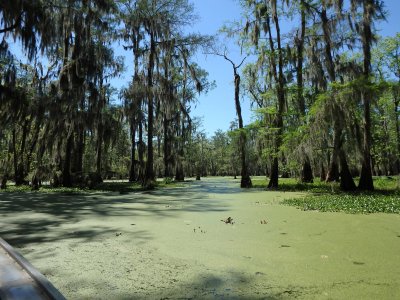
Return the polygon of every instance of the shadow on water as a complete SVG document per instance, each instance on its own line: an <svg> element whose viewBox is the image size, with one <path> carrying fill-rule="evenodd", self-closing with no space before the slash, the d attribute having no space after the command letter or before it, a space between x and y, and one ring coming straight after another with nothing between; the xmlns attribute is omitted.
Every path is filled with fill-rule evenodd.
<svg viewBox="0 0 400 300"><path fill-rule="evenodd" d="M178 281L163 287L151 285L151 284L132 286L128 290L112 284L99 278L98 282L72 281L70 283L77 291L77 296L85 296L79 294L79 290L83 290L88 286L109 286L108 291L111 293L103 295L101 299L106 299L110 298L118 300L139 299L246 299L250 300L261 299L269 300L282 299L290 299L302 297L309 297L313 298L320 293L317 287L287 286L282 286L269 283L266 278L262 284L263 288L260 290L260 282L255 276L251 276L236 272L229 272L223 276L219 276L212 274L207 274L201 273L187 281L182 282ZM167 280L163 278L158 279L165 283Z"/></svg>
<svg viewBox="0 0 400 300"><path fill-rule="evenodd" d="M131 217L147 215L151 217L164 218L174 218L182 211L203 213L220 211L222 212L228 209L224 204L204 200L208 198L210 193L239 193L240 188L222 186L220 181L210 181L206 182L185 183L184 187L134 193L122 194L115 192L87 194L70 194L31 192L21 193L0 193L0 236L7 240L13 246L22 248L34 243L50 242L67 239L78 239L82 241L89 241L101 235L115 233L119 228L103 226L101 218L110 217ZM83 230L71 232L61 227L65 225L72 225L89 218L99 218L99 223Z"/></svg>

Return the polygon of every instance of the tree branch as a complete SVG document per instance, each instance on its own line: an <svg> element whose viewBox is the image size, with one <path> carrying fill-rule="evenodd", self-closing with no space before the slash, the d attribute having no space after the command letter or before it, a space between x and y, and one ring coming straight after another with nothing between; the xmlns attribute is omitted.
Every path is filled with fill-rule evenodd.
<svg viewBox="0 0 400 300"><path fill-rule="evenodd" d="M0 34L10 31L11 31L18 27L21 22L23 13L21 11L21 13L18 17L14 24L8 27L4 28L0 30Z"/></svg>

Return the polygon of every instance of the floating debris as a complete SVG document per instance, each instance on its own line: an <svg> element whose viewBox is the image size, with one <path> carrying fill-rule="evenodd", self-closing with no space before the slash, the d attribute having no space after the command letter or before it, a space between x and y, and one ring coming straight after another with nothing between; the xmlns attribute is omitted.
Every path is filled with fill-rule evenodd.
<svg viewBox="0 0 400 300"><path fill-rule="evenodd" d="M224 220L220 220L226 224L234 224L233 219L234 218L228 217L228 218Z"/></svg>

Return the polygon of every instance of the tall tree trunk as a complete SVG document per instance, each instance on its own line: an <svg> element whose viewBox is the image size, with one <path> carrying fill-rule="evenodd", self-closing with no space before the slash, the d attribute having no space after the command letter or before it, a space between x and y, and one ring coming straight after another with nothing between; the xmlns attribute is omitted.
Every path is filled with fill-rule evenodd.
<svg viewBox="0 0 400 300"><path fill-rule="evenodd" d="M340 121L338 119L339 115L340 117L338 109L334 103L332 116L333 120L333 145L332 156L331 156L326 179L327 182L335 181L339 181L340 177L339 168L339 159L341 130ZM328 19L325 5L324 3L320 16L321 16L322 26L324 36L325 46L325 54L329 79L332 83L336 81L336 75L335 68L332 55L332 50L331 31L329 27L329 19Z"/></svg>
<svg viewBox="0 0 400 300"><path fill-rule="evenodd" d="M341 148L339 155L339 156L341 167L340 178L341 176L340 185L341 190L346 191L353 191L357 188L353 180L351 173L349 169L344 151Z"/></svg>
<svg viewBox="0 0 400 300"><path fill-rule="evenodd" d="M363 147L363 154L361 174L358 188L361 190L374 190L372 175L371 158L370 148L371 146L371 126L370 105L372 96L368 86L362 91L362 97L364 108L364 116L363 114L364 122ZM365 0L363 3L363 23L362 38L364 62L363 63L363 72L365 83L369 83L371 60L371 53L372 33L371 26L372 14L373 0Z"/></svg>
<svg viewBox="0 0 400 300"><path fill-rule="evenodd" d="M327 182L333 181L346 180L340 185L347 188L355 185L349 171L346 156L341 154L342 150L342 137L343 127L339 118L341 114L340 109L336 103L333 106L332 119L333 117L333 149L326 179ZM332 55L332 50L331 31L329 27L329 20L327 16L326 8L324 3L320 16L321 16L325 45L325 54L329 79L332 83L336 81L336 74L335 67ZM343 173L345 177L343 178L339 175ZM340 163L341 170L339 173L339 161Z"/></svg>
<svg viewBox="0 0 400 300"><path fill-rule="evenodd" d="M22 125L22 132L20 146L18 152L17 143L18 145L17 136L17 132L15 128L14 128L12 132L13 146L14 168L14 180L16 185L21 185L26 184L25 179L25 171L26 169L24 157L25 153L25 149L26 141L28 130L28 125L29 125L28 121L25 121Z"/></svg>
<svg viewBox="0 0 400 300"><path fill-rule="evenodd" d="M130 126L131 147L131 155L130 159L131 161L129 173L129 182L135 182L136 180L136 158L135 160L136 152L136 143L135 139L136 133L136 126L135 121L133 117L131 117L130 122L131 123Z"/></svg>
<svg viewBox="0 0 400 300"><path fill-rule="evenodd" d="M145 166L144 157L145 147L143 139L143 124L141 118L139 121L139 128L138 147L138 158L139 162L138 181L140 181L144 186L144 180Z"/></svg>
<svg viewBox="0 0 400 300"><path fill-rule="evenodd" d="M281 39L279 22L278 15L276 8L276 2L274 6L273 16L276 32L277 47L278 57L278 74L276 69L275 50L271 30L269 24L269 17L267 17L268 26L269 30L269 41L271 50L271 54L272 72L275 80L275 84L277 84L278 110L275 119L274 123L276 128L278 128L276 135L274 148L275 155L273 161L270 180L267 188L278 188L279 168L278 159L279 151L281 144L282 140L283 120L283 114L285 102L284 80L283 69L283 55L281 45Z"/></svg>
<svg viewBox="0 0 400 300"><path fill-rule="evenodd" d="M17 132L15 128L14 128L12 132L13 148L14 176L14 180L16 185L22 185L26 183L24 179L25 178L25 174L24 155L26 142L27 128L27 122L23 122L25 123L22 126L22 130L21 143L18 152L17 143L18 143L17 138Z"/></svg>
<svg viewBox="0 0 400 300"><path fill-rule="evenodd" d="M137 127L137 121L141 125L141 121L138 116L138 111L141 107L141 99L134 97L133 102L134 100L134 111L129 111L132 115L130 116L131 136L131 160L129 174L129 181L132 182L139 180L141 176L137 175L136 164L136 143L135 139ZM133 84L138 84L140 80L139 77L139 63L140 51L139 47L141 38L140 31L139 33L140 28L135 25L133 32L132 38L133 44L134 68ZM140 138L138 148L140 148L141 139ZM139 163L144 162L139 160ZM139 164L139 169L142 167ZM140 152L140 149L137 150Z"/></svg>
<svg viewBox="0 0 400 300"><path fill-rule="evenodd" d="M370 102L368 92L364 91L363 95L364 111L364 123L363 146L363 153L362 166L358 188L361 190L370 190L370 191L374 190L373 180L372 175L371 156L370 152L371 140L371 131L370 108Z"/></svg>
<svg viewBox="0 0 400 300"><path fill-rule="evenodd" d="M273 161L271 168L270 179L268 186L268 188L276 188L278 187L279 169L278 162L278 158L274 156Z"/></svg>
<svg viewBox="0 0 400 300"><path fill-rule="evenodd" d="M57 186L59 182L66 187L72 187L71 168L71 153L73 145L73 138L72 129L68 127L73 126L73 123L66 127L67 137L65 144L65 149L64 160L62 160L62 147L63 143L61 139L58 144L58 148L59 170L61 170L62 176L61 180L55 175L54 183L55 182ZM69 58L70 40L71 36L69 27L70 25L65 22L63 25L64 37L63 60L63 66L61 70L59 75L59 79L60 89L62 93L62 102L69 103L66 105L71 105L68 100L69 96L69 91L70 85L68 75L68 69L67 69ZM67 118L70 123L71 121L71 116L70 107L68 107L67 112Z"/></svg>
<svg viewBox="0 0 400 300"><path fill-rule="evenodd" d="M72 172L76 174L82 175L83 167L84 144L85 143L84 139L84 129L82 124L78 126L78 130L77 135L76 144L74 148L73 157L74 157L73 161Z"/></svg>
<svg viewBox="0 0 400 300"><path fill-rule="evenodd" d="M303 72L304 50L304 44L306 25L306 20L305 7L304 0L301 0L300 3L301 24L300 31L300 37L296 37L297 57L297 68L296 72L297 78L297 98L300 112L303 119L306 113L305 102L303 92ZM304 160L302 169L301 174L301 182L312 183L313 181L313 174L309 157L305 152L304 155Z"/></svg>
<svg viewBox="0 0 400 300"><path fill-rule="evenodd" d="M320 167L320 181L324 181L326 179L326 175L324 165L322 161L321 160Z"/></svg>
<svg viewBox="0 0 400 300"><path fill-rule="evenodd" d="M304 183L312 183L313 181L313 174L310 161L308 156L306 154L305 161L303 164L303 167L301 173L301 181Z"/></svg>
<svg viewBox="0 0 400 300"><path fill-rule="evenodd" d="M150 189L154 187L154 167L153 138L154 114L154 103L153 80L154 59L155 51L155 46L154 35L153 31L150 35L150 50L149 57L147 78L148 98L148 117L147 140L147 157L145 175L144 186Z"/></svg>
<svg viewBox="0 0 400 300"><path fill-rule="evenodd" d="M0 190L5 190L7 188L7 184L8 176L7 174L3 174L3 175L0 182Z"/></svg>
<svg viewBox="0 0 400 300"><path fill-rule="evenodd" d="M164 151L164 177L166 178L170 178L173 176L172 171L172 166L171 155L172 157L171 150L171 137L169 133L170 133L170 124L167 114L164 118L163 122L164 138L163 153Z"/></svg>
<svg viewBox="0 0 400 300"><path fill-rule="evenodd" d="M176 166L175 179L177 181L184 181L184 173L183 164L182 160L184 156L184 147L183 142L185 135L185 129L184 122L184 118L182 118L181 123L181 138L179 142L178 143L178 153Z"/></svg>
<svg viewBox="0 0 400 300"><path fill-rule="evenodd" d="M17 147L16 129L14 128L12 132L12 142L13 148L12 146L13 152L13 157L14 175L14 180L17 185L18 185L20 181L19 177L18 176L19 172L18 171L18 160ZM18 181L18 184L17 183Z"/></svg>
<svg viewBox="0 0 400 300"><path fill-rule="evenodd" d="M338 162L340 150L341 140L341 131L342 131L340 123L336 116L334 116L333 137L333 144L332 155L330 159L330 162L326 179L326 182L339 181L340 177L339 166ZM333 115L335 115L339 112L336 111Z"/></svg>
<svg viewBox="0 0 400 300"><path fill-rule="evenodd" d="M251 179L249 175L247 163L246 158L246 134L244 131L243 121L239 96L240 96L240 76L237 72L235 65L234 64L235 90L235 103L236 111L238 118L239 128L240 134L239 141L240 145L241 167L241 188L252 188L252 183Z"/></svg>
<svg viewBox="0 0 400 300"><path fill-rule="evenodd" d="M96 170L95 175L92 179L91 186L92 187L103 181L102 176L102 169L103 163L102 165L103 155L103 142L104 126L102 122L101 117L98 121L97 133L96 150ZM104 151L106 152L106 147L104 147ZM106 165L105 168L107 170Z"/></svg>
<svg viewBox="0 0 400 300"><path fill-rule="evenodd" d="M395 122L396 130L397 148L397 156L396 154L397 159L396 160L397 174L400 174L400 130L399 117L399 113L398 109L400 102L398 98L398 94L397 96L396 94L394 104ZM400 83L399 81L399 85L400 87Z"/></svg>
<svg viewBox="0 0 400 300"><path fill-rule="evenodd" d="M73 144L73 134L69 134L69 135L66 142L65 149L65 153L64 160L62 168L62 185L65 187L71 187L73 183L72 184L71 169L71 160Z"/></svg>
<svg viewBox="0 0 400 300"><path fill-rule="evenodd" d="M37 121L32 139L32 141L27 157L27 161L26 166L27 164L27 170L31 170L30 169L31 166L33 153L36 147L40 132L41 126L40 127L41 122Z"/></svg>

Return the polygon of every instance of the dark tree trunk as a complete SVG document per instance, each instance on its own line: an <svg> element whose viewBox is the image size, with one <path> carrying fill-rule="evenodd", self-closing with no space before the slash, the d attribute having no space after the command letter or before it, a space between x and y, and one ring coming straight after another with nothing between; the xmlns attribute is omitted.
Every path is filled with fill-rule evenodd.
<svg viewBox="0 0 400 300"><path fill-rule="evenodd" d="M340 186L341 190L346 191L352 191L356 190L356 186L353 179L350 171L348 166L345 154L343 150L341 150L339 155L340 157L341 170L340 173Z"/></svg>
<svg viewBox="0 0 400 300"><path fill-rule="evenodd" d="M14 128L12 132L12 142L13 148L12 146L13 152L13 158L14 176L14 180L16 184L17 185L21 184L20 181L18 169L18 158L16 140L16 129Z"/></svg>
<svg viewBox="0 0 400 300"><path fill-rule="evenodd" d="M34 191L39 190L40 184L40 182L36 173L35 176L34 174L32 178L31 189Z"/></svg>
<svg viewBox="0 0 400 300"><path fill-rule="evenodd" d="M306 159L303 165L302 171L302 175L301 178L302 182L307 183L312 183L313 181L313 174L309 158L306 155Z"/></svg>
<svg viewBox="0 0 400 300"><path fill-rule="evenodd" d="M327 177L327 182L338 181L340 177L340 186L342 190L346 191L350 191L355 189L355 185L348 166L346 156L342 148L342 133L343 129L338 119L334 119L334 147L330 166ZM340 173L339 171L339 167L336 162L339 157L340 164ZM335 111L338 113L338 110Z"/></svg>
<svg viewBox="0 0 400 300"><path fill-rule="evenodd" d="M273 76L277 85L278 111L274 121L275 127L279 129L277 130L274 148L275 155L272 166L270 180L267 188L278 188L279 171L278 158L279 153L279 149L281 145L282 138L283 118L283 114L285 102L284 80L283 67L283 55L281 45L281 39L279 22L278 18L278 14L275 7L273 13L273 17L276 31L276 35L278 55L278 73L275 58L275 50L274 43L270 26L270 21L269 17L267 17L269 41L271 52L271 63Z"/></svg>
<svg viewBox="0 0 400 300"><path fill-rule="evenodd" d="M358 189L363 190L370 190L370 191L374 190L372 175L371 156L370 152L371 138L371 131L370 108L370 101L365 99L364 100L364 120L365 126L364 130L363 149L363 153L362 166L358 188ZM370 97L368 95L364 95L364 98Z"/></svg>
<svg viewBox="0 0 400 300"><path fill-rule="evenodd" d="M246 161L245 142L246 142L245 139L246 139L243 132L243 139L241 149L241 159L242 163L241 174L241 188L251 188L252 186L252 182L248 172L248 169Z"/></svg>
<svg viewBox="0 0 400 300"><path fill-rule="evenodd" d="M103 134L103 129L104 129L102 124L100 120L97 131L96 155L96 178L99 178L99 184L102 180L101 181L102 176L102 158Z"/></svg>
<svg viewBox="0 0 400 300"><path fill-rule="evenodd" d="M371 145L371 126L370 105L372 96L368 86L367 86L362 93L364 109L364 124L363 147L363 152L362 167L358 189L363 190L374 190L373 180L372 176L371 157L370 149ZM364 62L363 71L364 79L369 82L371 59L371 53L372 33L371 26L372 14L370 10L373 6L373 0L365 0L363 3L363 23L362 38Z"/></svg>
<svg viewBox="0 0 400 300"><path fill-rule="evenodd" d="M7 181L8 177L7 174L4 174L1 180L0 186L0 190L3 190L7 188Z"/></svg>
<svg viewBox="0 0 400 300"><path fill-rule="evenodd" d="M327 182L338 181L340 177L339 168L339 154L340 150L342 129L339 118L340 114L338 107L334 103L333 111L333 131L334 131L332 156L331 156L326 179ZM329 28L329 21L326 10L325 3L320 14L321 18L325 44L325 54L328 74L331 82L336 82L336 76L335 67L332 55L332 49L331 32Z"/></svg>
<svg viewBox="0 0 400 300"><path fill-rule="evenodd" d="M62 171L62 185L65 187L70 187L72 186L71 167L71 159L73 143L73 134L70 134L66 142L65 153Z"/></svg>
<svg viewBox="0 0 400 300"><path fill-rule="evenodd" d="M135 139L137 127L137 122L141 123L138 117L138 111L141 107L140 100L135 97L132 101L134 101L134 111L131 111L130 121L131 131L131 161L129 173L129 182L135 182L141 179L141 175L137 174L137 170L136 151L136 143ZM133 44L134 70L133 83L139 83L139 64L140 50L139 48L141 37L138 26L134 26L133 29L132 40ZM140 152L140 148L141 138L139 140L138 152ZM139 164L141 163L144 162L139 160ZM141 155L138 153L139 157ZM139 169L141 168L140 164Z"/></svg>
<svg viewBox="0 0 400 300"><path fill-rule="evenodd" d="M239 144L240 142L241 169L241 188L251 188L252 184L251 179L249 175L248 168L246 160L246 135L244 131L243 121L242 117L240 101L239 97L240 87L240 77L237 73L237 68L233 63L235 82L235 103L236 111L238 118L239 127L240 133Z"/></svg>
<svg viewBox="0 0 400 300"><path fill-rule="evenodd" d="M179 158L177 164L176 168L175 181L182 182L184 181L184 174L182 162L181 162Z"/></svg>
<svg viewBox="0 0 400 300"><path fill-rule="evenodd" d="M184 153L183 142L185 134L185 129L184 122L182 119L181 124L181 139L178 143L178 148L179 146L176 168L175 177L175 181L184 181L184 172L182 160Z"/></svg>
<svg viewBox="0 0 400 300"><path fill-rule="evenodd" d="M338 160L339 158L340 149L341 145L341 134L342 130L340 124L339 125L340 120L335 119L334 122L334 129L333 146L332 155L330 159L329 169L327 174L326 181L327 182L339 181L340 177ZM337 111L336 109L336 113L340 113Z"/></svg>
<svg viewBox="0 0 400 300"><path fill-rule="evenodd" d="M400 102L398 98L398 96L396 93L395 98L394 104L395 120L396 131L397 145L397 156L396 154L397 159L396 160L397 174L400 174L400 130L399 117L399 113L398 109ZM399 81L399 85L400 87L400 83Z"/></svg>
<svg viewBox="0 0 400 300"><path fill-rule="evenodd" d="M173 177L172 163L171 142L170 129L170 123L168 118L167 120L167 116L164 116L164 120L163 124L164 130L164 150L163 148L164 156L164 167L165 165L164 173L164 177L169 178Z"/></svg>
<svg viewBox="0 0 400 300"><path fill-rule="evenodd" d="M296 72L297 78L297 94L299 109L302 117L304 118L306 114L305 100L303 94L303 72L304 50L304 42L306 26L306 18L304 1L302 0L300 1L301 9L301 28L300 37L296 37L297 55L297 68ZM303 165L301 174L301 178L302 182L309 183L313 183L313 174L309 157L304 152L305 159Z"/></svg>
<svg viewBox="0 0 400 300"><path fill-rule="evenodd" d="M27 170L28 170L32 169L30 168L31 166L33 153L36 147L39 136L40 130L40 122L37 122L36 126L35 127L35 133L33 134L32 143L27 157L27 161L26 166L27 164Z"/></svg>
<svg viewBox="0 0 400 300"><path fill-rule="evenodd" d="M268 188L275 189L273 188L278 188L279 169L278 162L278 158L276 157L273 159L273 163L271 169L270 182L269 180Z"/></svg>
<svg viewBox="0 0 400 300"><path fill-rule="evenodd" d="M82 124L79 129L77 145L76 154L76 158L75 162L74 171L80 174L82 174L83 170L83 157L85 149L85 132Z"/></svg>
<svg viewBox="0 0 400 300"><path fill-rule="evenodd" d="M320 170L320 181L325 181L326 177L326 174L324 166L322 162L321 161Z"/></svg>
<svg viewBox="0 0 400 300"><path fill-rule="evenodd" d="M147 140L147 158L146 165L144 182L144 186L148 189L154 188L154 178L155 180L154 171L153 135L154 117L154 106L153 83L153 76L154 62L155 48L154 33L150 32L150 48L148 68L147 79L147 83L149 92L148 97L148 117Z"/></svg>
<svg viewBox="0 0 400 300"><path fill-rule="evenodd" d="M136 146L135 148L136 143L135 139L136 133L136 129L135 122L132 117L131 120L131 155L130 159L131 161L129 173L129 182L135 182L136 180L136 158L135 160L136 152Z"/></svg>
<svg viewBox="0 0 400 300"><path fill-rule="evenodd" d="M21 143L19 151L19 153L17 149L17 142L16 131L14 128L13 133L13 138L14 170L14 177L15 183L17 186L22 185L27 183L25 180L25 169L24 160L26 140L27 133L28 127L28 123L24 122L22 129Z"/></svg>
<svg viewBox="0 0 400 300"><path fill-rule="evenodd" d="M326 175L326 182L339 182L340 178L339 166L336 160L336 159L337 158L332 156L328 171L328 172Z"/></svg>
<svg viewBox="0 0 400 300"><path fill-rule="evenodd" d="M143 124L141 120L139 122L139 132L138 149L139 169L138 175L138 179L144 186L144 176L145 168L144 155L145 149L143 139Z"/></svg>

